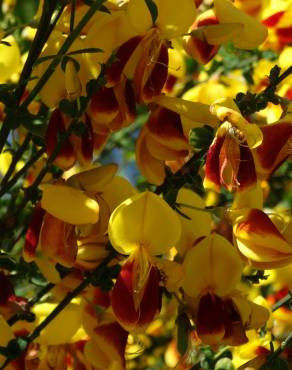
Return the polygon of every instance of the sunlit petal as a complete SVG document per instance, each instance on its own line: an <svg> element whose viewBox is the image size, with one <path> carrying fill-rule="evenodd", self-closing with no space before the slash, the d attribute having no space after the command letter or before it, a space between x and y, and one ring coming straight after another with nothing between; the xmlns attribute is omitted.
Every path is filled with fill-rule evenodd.
<svg viewBox="0 0 292 370"><path fill-rule="evenodd" d="M41 203L42 208L57 218L66 222L74 225L91 223L95 223L98 221L99 213L99 207L97 202L81 191L65 185L42 184L41 188L43 192Z"/></svg>

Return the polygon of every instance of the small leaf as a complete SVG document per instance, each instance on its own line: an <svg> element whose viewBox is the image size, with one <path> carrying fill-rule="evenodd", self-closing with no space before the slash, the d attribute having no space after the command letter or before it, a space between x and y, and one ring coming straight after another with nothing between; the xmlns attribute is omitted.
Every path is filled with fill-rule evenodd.
<svg viewBox="0 0 292 370"><path fill-rule="evenodd" d="M21 354L26 348L28 344L27 340L26 340L23 338L17 337L19 338L13 339L8 343L7 348L8 352L8 356L10 359L14 359L20 356Z"/></svg>
<svg viewBox="0 0 292 370"><path fill-rule="evenodd" d="M56 56L56 54L52 55L49 55L43 56L39 58L34 62L34 66L36 66L44 62L55 58Z"/></svg>
<svg viewBox="0 0 292 370"><path fill-rule="evenodd" d="M189 135L189 141L192 146L196 149L200 149L199 150L207 148L210 146L214 137L214 132L212 128L208 126L205 125L205 126L192 129Z"/></svg>
<svg viewBox="0 0 292 370"><path fill-rule="evenodd" d="M103 52L103 50L99 48L83 48L85 49L81 49L70 52L66 54L68 56L81 54L86 53L96 53Z"/></svg>
<svg viewBox="0 0 292 370"><path fill-rule="evenodd" d="M70 56L66 55L64 55L61 62L61 67L64 72L65 72L66 66L66 64L70 61L72 61L73 62L77 72L78 71L80 70L80 66L79 62Z"/></svg>
<svg viewBox="0 0 292 370"><path fill-rule="evenodd" d="M226 357L220 359L216 362L215 369L213 370L235 370L235 368L233 364L231 359Z"/></svg>
<svg viewBox="0 0 292 370"><path fill-rule="evenodd" d="M1 44L5 45L9 47L12 45L8 42L3 40L1 40L0 43Z"/></svg>
<svg viewBox="0 0 292 370"><path fill-rule="evenodd" d="M156 21L158 16L158 11L157 6L153 0L145 0L145 2L151 14L153 24L155 24Z"/></svg>
<svg viewBox="0 0 292 370"><path fill-rule="evenodd" d="M76 117L78 114L78 109L74 101L70 101L66 99L64 99L60 101L59 105L59 109L65 114L71 117Z"/></svg>
<svg viewBox="0 0 292 370"><path fill-rule="evenodd" d="M183 355L185 354L188 348L189 342L190 322L186 313L179 314L176 320L177 328L177 349L180 354Z"/></svg>

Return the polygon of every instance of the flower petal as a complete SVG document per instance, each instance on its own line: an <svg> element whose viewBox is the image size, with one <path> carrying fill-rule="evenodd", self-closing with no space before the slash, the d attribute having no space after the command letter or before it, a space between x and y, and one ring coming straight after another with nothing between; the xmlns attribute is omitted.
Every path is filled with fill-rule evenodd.
<svg viewBox="0 0 292 370"><path fill-rule="evenodd" d="M223 338L225 334L225 328L223 318L223 302L220 298L212 294L208 293L203 295L200 299L196 321L196 329L199 337L203 343L211 345L220 343Z"/></svg>
<svg viewBox="0 0 292 370"><path fill-rule="evenodd" d="M189 218L179 216L180 220L182 224L182 230L181 237L177 244L176 243L176 248L180 255L184 255L186 251L190 248L195 240L200 237L209 235L211 231L211 214L205 211L205 204L202 198L194 192L188 189L183 188L179 190L178 195L176 201L181 212ZM198 210L202 208L202 211ZM197 209L190 208L192 207Z"/></svg>
<svg viewBox="0 0 292 370"><path fill-rule="evenodd" d="M128 19L133 28L137 31L137 33L141 34L147 31L152 25L153 24L151 15L148 7L145 1L143 0L131 0L127 5L126 14L127 12Z"/></svg>
<svg viewBox="0 0 292 370"><path fill-rule="evenodd" d="M249 260L251 264L254 262L266 263L278 262L286 260L288 264L292 256L292 248L267 215L263 211L256 209L252 209L234 224L233 229L240 252Z"/></svg>
<svg viewBox="0 0 292 370"><path fill-rule="evenodd" d="M178 4L176 0L155 0L158 10L158 17L156 23L162 32L164 37L167 39L169 39L181 36L185 33L196 18L196 8L193 0L183 0Z"/></svg>
<svg viewBox="0 0 292 370"><path fill-rule="evenodd" d="M173 111L166 108L159 107L152 112L148 120L146 125L150 135L155 139L165 146L176 151L185 150L189 150L189 144L187 139L184 134L180 118L180 115Z"/></svg>
<svg viewBox="0 0 292 370"><path fill-rule="evenodd" d="M97 222L99 217L99 207L97 202L81 191L65 185L42 184L40 189L43 191L41 203L41 207L54 216L65 222L75 225L82 224L92 223L92 224Z"/></svg>
<svg viewBox="0 0 292 370"><path fill-rule="evenodd" d="M67 183L71 186L79 189L97 193L102 191L105 186L112 180L118 169L117 165L113 164L110 164L98 167L85 171L80 172L72 176L67 179Z"/></svg>
<svg viewBox="0 0 292 370"><path fill-rule="evenodd" d="M40 343L47 345L54 345L65 344L70 342L70 340L81 326L81 315L82 311L80 306L74 303L70 303L43 329L40 335L36 340L39 344ZM36 325L39 325L58 305L54 303L40 303L35 305L32 310L35 314L37 318L36 321Z"/></svg>
<svg viewBox="0 0 292 370"><path fill-rule="evenodd" d="M46 213L43 220L43 224L40 236L40 248L45 255L50 258L64 266L68 267L72 267L75 261L77 253L77 243L74 226L70 224L64 222L48 213Z"/></svg>
<svg viewBox="0 0 292 370"><path fill-rule="evenodd" d="M214 115L210 113L210 109L209 105L200 103L193 102L174 97L164 96L166 95L160 95L153 100L161 106L179 114L181 117L182 122L184 125L184 118L188 119L192 122L192 126L187 128L189 129L204 125L208 125L213 127L218 125L219 121Z"/></svg>
<svg viewBox="0 0 292 370"><path fill-rule="evenodd" d="M243 24L239 23L222 23L220 24L208 25L202 29L205 37L209 44L216 45L220 45L228 42L232 40L235 36L236 35L241 32L244 27Z"/></svg>
<svg viewBox="0 0 292 370"><path fill-rule="evenodd" d="M148 324L153 320L156 314L160 310L161 300L161 294L159 284L160 276L157 268L151 265L149 272L145 287L144 287L141 301L137 310L135 307L133 293L134 295L133 279L134 265L133 261L127 261L122 268L116 282L111 294L111 302L114 315L120 324L128 331L143 331Z"/></svg>
<svg viewBox="0 0 292 370"><path fill-rule="evenodd" d="M148 130L146 126L144 126L141 131L136 144L136 158L137 164L142 174L146 178L149 183L157 185L161 185L165 178L166 173L165 172L165 166L163 161L156 158L151 154L147 147L146 138L149 134Z"/></svg>
<svg viewBox="0 0 292 370"><path fill-rule="evenodd" d="M244 49L252 49L257 47L264 41L267 36L267 31L266 27L261 24L258 20L250 16L236 8L230 1L226 0L214 0L214 5L215 13L221 23L230 23L230 20L235 23L241 23L244 27L242 31L234 36L232 41L236 47Z"/></svg>
<svg viewBox="0 0 292 370"><path fill-rule="evenodd" d="M200 241L188 252L183 263L185 270L185 277L182 286L185 291L189 296L194 297L199 296L205 289L209 289L215 294L219 296L224 296L232 291L240 280L241 277L242 265L240 257L236 249L233 245L220 235L215 234L211 234Z"/></svg>
<svg viewBox="0 0 292 370"><path fill-rule="evenodd" d="M156 194L146 191L146 192L136 195L128 199L115 209L110 218L109 225L109 237L113 246L119 253L126 254L130 254L140 246L144 246L150 255L159 255L168 251L177 241L180 236L181 228L179 220L175 212L168 205L165 201Z"/></svg>
<svg viewBox="0 0 292 370"><path fill-rule="evenodd" d="M284 118L282 122L280 122L273 124L267 125L261 128L263 135L263 140L262 144L253 151L257 173L260 179L265 179L270 176L273 172L289 155L291 148L290 142L292 135L292 125L289 121Z"/></svg>

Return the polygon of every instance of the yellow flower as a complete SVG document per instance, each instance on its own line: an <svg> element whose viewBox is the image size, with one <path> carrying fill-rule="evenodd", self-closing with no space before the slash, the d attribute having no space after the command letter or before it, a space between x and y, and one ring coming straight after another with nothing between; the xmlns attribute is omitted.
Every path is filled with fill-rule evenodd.
<svg viewBox="0 0 292 370"><path fill-rule="evenodd" d="M112 214L109 221L109 238L114 248L121 254L129 254L130 256L122 268L112 292L112 305L113 311L119 323L128 330L140 330L153 320L154 316L160 308L161 293L159 289L160 274L155 264L154 256L163 254L169 251L172 246L174 246L180 236L181 228L179 220L175 212L170 208L166 202L157 195L148 191L129 198L117 207Z"/></svg>
<svg viewBox="0 0 292 370"><path fill-rule="evenodd" d="M20 72L21 62L21 57L19 48L13 36L10 35L4 38L1 37L0 46L0 83L4 83L8 81ZM5 44L6 42L10 45Z"/></svg>

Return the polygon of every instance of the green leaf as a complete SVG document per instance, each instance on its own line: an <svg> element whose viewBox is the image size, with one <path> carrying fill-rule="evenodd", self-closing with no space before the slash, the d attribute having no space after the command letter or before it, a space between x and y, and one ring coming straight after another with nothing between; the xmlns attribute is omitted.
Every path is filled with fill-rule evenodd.
<svg viewBox="0 0 292 370"><path fill-rule="evenodd" d="M177 328L177 349L180 354L183 355L185 354L188 348L189 342L190 322L186 313L179 314L176 320Z"/></svg>
<svg viewBox="0 0 292 370"><path fill-rule="evenodd" d="M215 369L213 370L235 370L235 368L233 364L231 359L226 357L220 359L216 362Z"/></svg>
<svg viewBox="0 0 292 370"><path fill-rule="evenodd" d="M56 54L51 54L53 55L49 55L43 56L39 58L35 61L34 66L36 66L44 62L55 58L56 56Z"/></svg>
<svg viewBox="0 0 292 370"><path fill-rule="evenodd" d="M27 340L19 337L15 339L13 339L8 343L7 348L8 352L8 356L10 359L14 359L20 356L21 354L26 348L28 344Z"/></svg>
<svg viewBox="0 0 292 370"><path fill-rule="evenodd" d="M78 71L80 70L80 66L79 62L70 56L66 55L64 55L61 62L61 67L64 72L65 72L66 66L66 65L69 61L73 62L77 72Z"/></svg>
<svg viewBox="0 0 292 370"><path fill-rule="evenodd" d="M62 112L71 117L76 117L78 114L78 108L74 101L70 101L66 99L62 99L59 104L59 108Z"/></svg>
<svg viewBox="0 0 292 370"><path fill-rule="evenodd" d="M200 149L198 150L209 148L213 140L214 136L214 130L209 126L205 125L205 126L192 129L190 132L189 136L189 140L190 144L196 149Z"/></svg>
<svg viewBox="0 0 292 370"><path fill-rule="evenodd" d="M81 54L86 53L98 53L103 52L103 49L97 48L83 48L85 49L81 49L70 52L66 54L68 56Z"/></svg>
<svg viewBox="0 0 292 370"><path fill-rule="evenodd" d="M153 24L155 24L156 21L158 16L158 11L157 6L153 0L145 0L145 2L151 14Z"/></svg>

